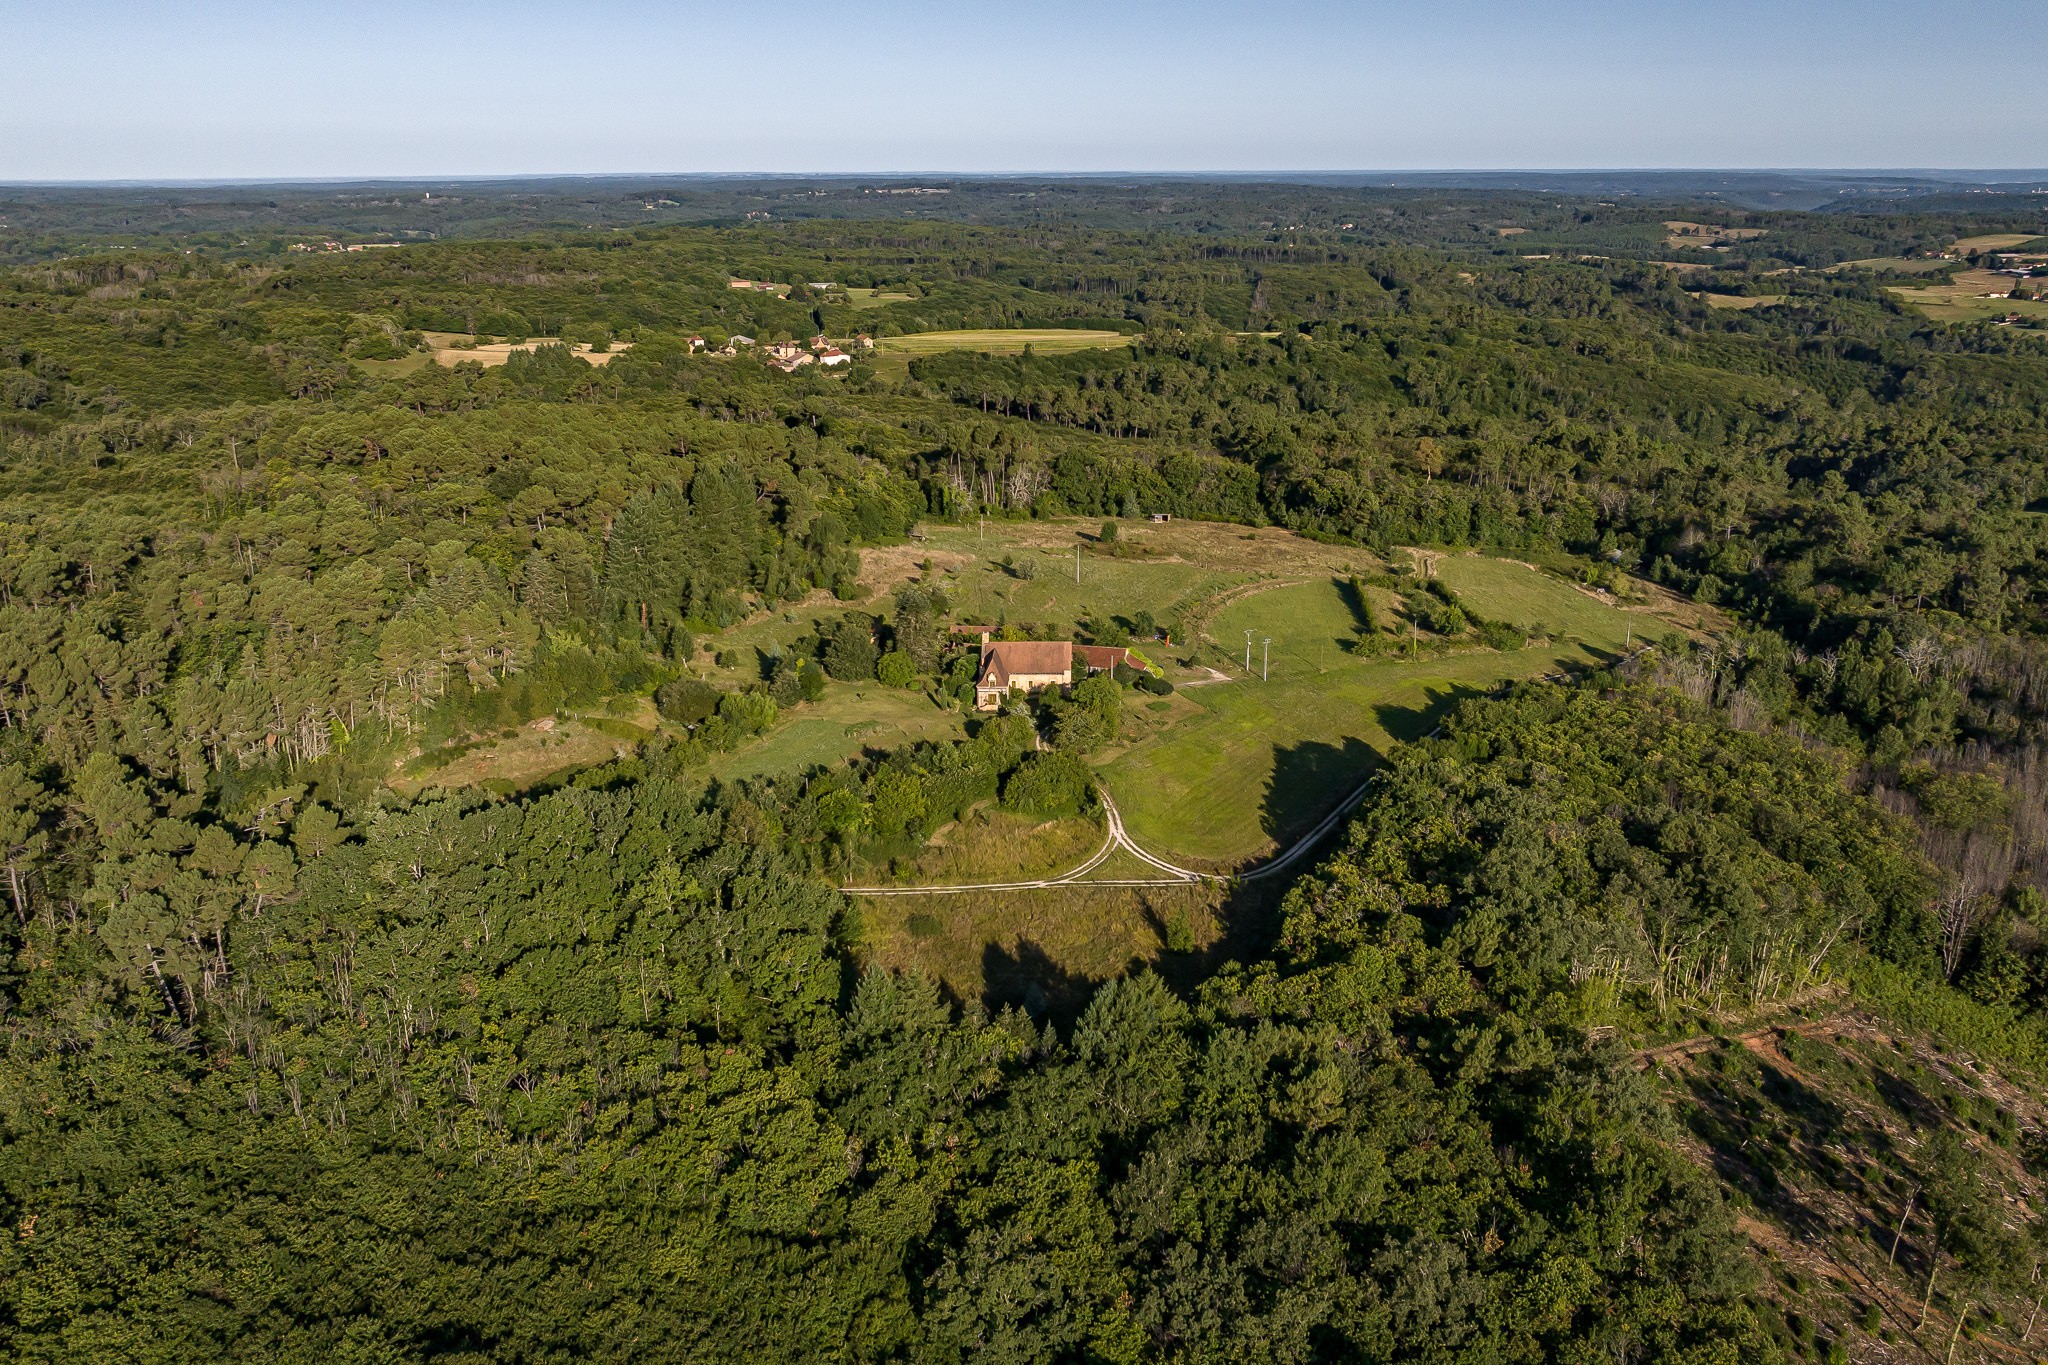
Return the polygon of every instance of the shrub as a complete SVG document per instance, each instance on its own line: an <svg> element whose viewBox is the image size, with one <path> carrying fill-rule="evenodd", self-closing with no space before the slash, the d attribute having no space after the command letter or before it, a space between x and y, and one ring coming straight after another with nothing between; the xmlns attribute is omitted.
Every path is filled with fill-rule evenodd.
<svg viewBox="0 0 2048 1365"><path fill-rule="evenodd" d="M1050 818L1071 816L1079 813L1087 799L1091 786L1091 772L1086 763L1074 754L1054 751L1035 753L1026 758L1003 785L1002 802L1006 808Z"/></svg>
<svg viewBox="0 0 2048 1365"><path fill-rule="evenodd" d="M656 707L663 717L678 724L693 727L710 718L720 705L720 690L708 683L687 676L661 684L655 694Z"/></svg>
<svg viewBox="0 0 2048 1365"><path fill-rule="evenodd" d="M909 654L902 650L894 650L882 656L875 669L875 675L880 682L887 686L907 689L915 683L917 675L916 667Z"/></svg>
<svg viewBox="0 0 2048 1365"><path fill-rule="evenodd" d="M1489 621L1479 627L1479 638L1489 648L1500 651L1519 650L1526 642L1526 637L1522 631L1503 622Z"/></svg>
<svg viewBox="0 0 2048 1365"><path fill-rule="evenodd" d="M758 692L728 692L723 695L718 706L719 715L737 736L757 734L769 728L777 717L777 705L768 695Z"/></svg>

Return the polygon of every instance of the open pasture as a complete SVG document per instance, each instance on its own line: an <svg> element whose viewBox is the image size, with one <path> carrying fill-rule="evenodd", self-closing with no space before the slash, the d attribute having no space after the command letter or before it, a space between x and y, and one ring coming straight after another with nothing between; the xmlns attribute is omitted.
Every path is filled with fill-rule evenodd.
<svg viewBox="0 0 2048 1365"><path fill-rule="evenodd" d="M2014 314L2026 317L2048 317L2048 303L2038 299L2018 300L2003 296L2018 282L2014 277L1984 270L1966 270L1958 273L1951 283L1921 287L1893 286L1889 293L1915 307L1932 320L1947 322L1968 322Z"/></svg>
<svg viewBox="0 0 2048 1365"><path fill-rule="evenodd" d="M855 685L833 684L819 702L790 707L767 734L715 759L707 769L714 778L729 780L771 774L796 775L817 767L830 767L866 749L896 749L922 740L962 738L964 717L957 711L939 709L922 691L891 689L873 682Z"/></svg>
<svg viewBox="0 0 2048 1365"><path fill-rule="evenodd" d="M1038 354L1058 354L1128 345L1133 339L1124 333L1104 330L1048 328L992 328L914 333L877 339L877 366L885 372L906 370L910 359L955 350L969 350L991 355L1018 355L1029 345Z"/></svg>
<svg viewBox="0 0 2048 1365"><path fill-rule="evenodd" d="M1963 253L2013 249L2040 239L2037 235L2025 233L1999 233L1979 235L1958 239L1950 250Z"/></svg>
<svg viewBox="0 0 2048 1365"><path fill-rule="evenodd" d="M844 291L851 306L858 310L865 310L884 307L894 303L913 301L917 296L910 293L870 287L847 287Z"/></svg>
<svg viewBox="0 0 2048 1365"><path fill-rule="evenodd" d="M1842 262L1824 268L1829 273L1854 270L1899 274L1927 274L1939 272L1953 265L1953 261L1944 257L1888 257L1866 258Z"/></svg>
<svg viewBox="0 0 2048 1365"><path fill-rule="evenodd" d="M1139 723L1137 740L1107 763L1103 771L1133 836L1154 852L1218 869L1260 858L1292 842L1360 782L1391 745L1428 732L1448 705L1506 682L1616 658L1630 639L1661 634L1682 624L1661 606L1623 607L1528 566L1504 560L1462 555L1436 558L1436 572L1476 613L1545 634L1525 649L1494 652L1461 637L1448 653L1403 647L1406 621L1390 618L1384 595L1366 589L1384 638L1374 653L1356 649L1365 620L1348 584L1327 577L1248 593L1220 609L1207 629L1212 640L1234 657L1229 681L1183 688L1166 723ZM1243 667L1249 631L1251 669Z"/></svg>

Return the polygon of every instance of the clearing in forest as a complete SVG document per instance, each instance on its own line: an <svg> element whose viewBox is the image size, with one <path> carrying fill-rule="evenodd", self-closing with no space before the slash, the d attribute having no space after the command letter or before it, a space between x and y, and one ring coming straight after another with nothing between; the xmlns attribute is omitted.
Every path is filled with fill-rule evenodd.
<svg viewBox="0 0 2048 1365"><path fill-rule="evenodd" d="M1725 250L1729 244L1755 239L1766 235L1768 229L1750 228L1667 219L1663 224L1668 233L1664 243L1669 247L1717 250Z"/></svg>
<svg viewBox="0 0 2048 1365"><path fill-rule="evenodd" d="M1138 712L1137 739L1103 769L1130 832L1143 846L1172 860L1219 870L1260 859L1288 846L1358 785L1392 745L1427 733L1452 703L1507 682L1618 658L1627 645L1689 624L1675 603L1658 597L1628 608L1526 565L1473 555L1437 558L1436 574L1485 619L1506 622L1537 637L1525 649L1481 649L1469 634L1440 643L1419 629L1411 641L1408 620L1396 594L1369 587L1364 595L1380 629L1370 636L1349 583L1328 576L1246 593L1222 608L1207 627L1212 650L1229 656L1230 682L1182 688L1170 713ZM1249 631L1251 670L1243 665Z"/></svg>
<svg viewBox="0 0 2048 1365"><path fill-rule="evenodd" d="M516 344L506 341L490 341L462 334L430 332L423 334L432 348L432 359L439 364L451 366L468 361L491 367L505 364L514 351L531 351L540 346L561 344L558 337L535 337ZM596 366L603 366L630 347L630 343L621 342L602 352L594 351L589 343L570 346L571 354Z"/></svg>
<svg viewBox="0 0 2048 1365"><path fill-rule="evenodd" d="M1951 250L1959 253L1980 252L1990 250L2009 250L2039 239L2037 235L2025 233L1997 233L1961 238L1954 243Z"/></svg>
<svg viewBox="0 0 2048 1365"><path fill-rule="evenodd" d="M828 767L865 750L890 750L928 739L955 739L965 737L964 716L958 711L940 709L921 691L891 689L878 682L831 685L820 702L791 707L766 735L712 761L707 772L725 781L763 775L800 774L814 768Z"/></svg>
<svg viewBox="0 0 2048 1365"><path fill-rule="evenodd" d="M911 358L961 349L993 355L1017 355L1028 346L1036 353L1049 355L1128 345L1134 339L1127 334L1104 330L1050 328L999 328L925 332L877 339L877 366L882 372L905 371Z"/></svg>
<svg viewBox="0 0 2048 1365"><path fill-rule="evenodd" d="M1745 296L1698 291L1692 293L1692 297L1703 301L1711 308L1731 310L1746 310L1758 307L1783 304L1788 296L1782 294Z"/></svg>
<svg viewBox="0 0 2048 1365"><path fill-rule="evenodd" d="M896 303L914 301L917 295L871 287L847 287L844 291L851 306L858 310L864 310L883 307Z"/></svg>

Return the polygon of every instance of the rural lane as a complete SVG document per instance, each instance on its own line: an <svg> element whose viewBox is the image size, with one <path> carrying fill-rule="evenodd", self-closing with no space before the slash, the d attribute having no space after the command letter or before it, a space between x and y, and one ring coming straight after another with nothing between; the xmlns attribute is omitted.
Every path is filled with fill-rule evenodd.
<svg viewBox="0 0 2048 1365"><path fill-rule="evenodd" d="M1249 871L1232 875L1209 873L1182 867L1143 848L1128 834L1117 806L1106 789L1096 788L1108 829L1103 845L1084 862L1066 872L1045 878L1004 882L907 886L841 886L846 894L881 897L1040 890L1066 886L1149 887L1262 880L1286 870L1313 849L1362 800L1370 786L1370 778L1345 797L1325 817L1286 850ZM1092 878L1088 876L1120 849L1165 875L1157 878Z"/></svg>

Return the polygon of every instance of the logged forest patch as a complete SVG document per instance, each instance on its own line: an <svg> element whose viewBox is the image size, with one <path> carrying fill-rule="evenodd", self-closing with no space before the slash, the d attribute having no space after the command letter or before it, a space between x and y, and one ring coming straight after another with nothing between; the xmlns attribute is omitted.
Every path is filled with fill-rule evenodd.
<svg viewBox="0 0 2048 1365"><path fill-rule="evenodd" d="M1806 1019L1654 1052L1646 1061L1683 1124L1682 1148L1728 1190L1761 1271L1766 1326L1792 1354L1867 1362L1943 1360L1955 1342L1957 1360L2033 1359L2041 1345L2034 1295L1980 1285L1958 1221L1967 1213L1991 1238L2018 1233L2042 1196L2040 1155L2048 1116L2036 1086L1853 1007L1822 1007Z"/></svg>

